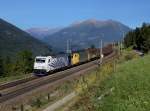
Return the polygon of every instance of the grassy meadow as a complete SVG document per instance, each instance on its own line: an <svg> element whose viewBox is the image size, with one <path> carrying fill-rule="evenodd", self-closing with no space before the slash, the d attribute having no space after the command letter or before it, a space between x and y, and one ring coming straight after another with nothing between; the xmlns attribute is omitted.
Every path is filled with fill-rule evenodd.
<svg viewBox="0 0 150 111"><path fill-rule="evenodd" d="M108 75L108 69L112 68L107 66L109 65L103 66L102 70L97 74L101 76L94 79L97 80L85 90L82 92L78 98L78 102L76 102L71 108L70 106L70 111L150 111L150 55L146 55L145 57L139 58L139 57L128 61L119 63L115 72L111 71L110 70ZM125 57L127 60L128 58L129 57L126 58L127 54Z"/></svg>

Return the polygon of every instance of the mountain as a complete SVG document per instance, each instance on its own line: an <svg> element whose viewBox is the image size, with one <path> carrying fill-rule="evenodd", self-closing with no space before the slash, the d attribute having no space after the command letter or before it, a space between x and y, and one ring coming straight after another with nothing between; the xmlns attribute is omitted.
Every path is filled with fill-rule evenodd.
<svg viewBox="0 0 150 111"><path fill-rule="evenodd" d="M40 40L43 40L44 38L45 37L59 31L61 28L50 28L52 29L48 28L31 28L26 30L24 30L32 36Z"/></svg>
<svg viewBox="0 0 150 111"><path fill-rule="evenodd" d="M32 36L25 32L13 25L1 19L0 20L0 55L3 56L15 56L16 54L17 53L23 50L28 50L32 51L34 55L41 55L51 53L51 51L50 46L46 45L40 41L32 37Z"/></svg>
<svg viewBox="0 0 150 111"><path fill-rule="evenodd" d="M102 21L93 19L89 19L89 20L82 21L71 24L70 26L63 29L46 37L45 37L44 41L52 46L54 47L52 48L58 49L62 51L66 50L67 42L68 39L70 42L71 47L74 49L80 49L89 47L92 45L99 46L100 39L101 39L106 43L115 41L119 41L119 40L123 39L123 34L124 34L131 30L129 27L117 21L111 20Z"/></svg>

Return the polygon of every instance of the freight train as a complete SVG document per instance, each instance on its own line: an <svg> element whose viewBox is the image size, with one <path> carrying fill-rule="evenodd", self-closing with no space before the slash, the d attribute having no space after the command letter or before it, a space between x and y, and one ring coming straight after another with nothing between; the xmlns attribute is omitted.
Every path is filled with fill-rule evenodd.
<svg viewBox="0 0 150 111"><path fill-rule="evenodd" d="M55 71L56 70L62 69L66 69L70 67L79 65L79 64L83 63L99 58L101 54L100 53L100 49L96 48L88 48L88 49L77 51L73 51L72 53L68 54L62 54L55 56L38 56L35 58L34 67L34 75L38 76L42 76L47 75L51 72ZM113 48L112 44L108 44L108 45L102 48L103 55L106 56L113 52Z"/></svg>

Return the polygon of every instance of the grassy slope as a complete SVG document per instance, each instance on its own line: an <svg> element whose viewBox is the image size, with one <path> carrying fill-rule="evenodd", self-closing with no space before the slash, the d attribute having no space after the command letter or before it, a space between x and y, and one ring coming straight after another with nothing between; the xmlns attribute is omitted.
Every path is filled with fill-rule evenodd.
<svg viewBox="0 0 150 111"><path fill-rule="evenodd" d="M120 65L118 65L117 71L103 81L97 81L93 86L89 88L87 92L82 95L81 95L80 99L77 104L71 108L71 111L83 111L87 110L92 111L150 111L150 55L149 55L142 58L133 59L133 60L125 62ZM114 90L103 97L99 100L98 98L102 95L109 91L110 91L111 88L114 88Z"/></svg>
<svg viewBox="0 0 150 111"><path fill-rule="evenodd" d="M136 59L131 61L129 61L119 66L118 70L111 78L111 79L104 81L101 86L100 89L107 90L113 87L116 89L112 92L112 94L107 96L103 98L101 102L96 102L96 109L94 110L103 111L141 111L150 110L150 56L146 56L146 57L140 59ZM100 93L96 95L101 95L102 92L98 92ZM94 99L96 100L95 96Z"/></svg>

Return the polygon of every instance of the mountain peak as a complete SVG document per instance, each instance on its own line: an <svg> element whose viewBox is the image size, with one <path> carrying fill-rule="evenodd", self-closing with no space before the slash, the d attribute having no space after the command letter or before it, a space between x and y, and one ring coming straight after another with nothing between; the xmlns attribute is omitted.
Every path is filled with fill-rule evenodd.
<svg viewBox="0 0 150 111"><path fill-rule="evenodd" d="M94 25L98 26L96 25L101 26L108 24L113 24L120 23L120 22L110 19L106 20L102 20L93 19L89 19L82 21L78 21L71 24L71 26L78 26L86 24L90 25L89 24Z"/></svg>
<svg viewBox="0 0 150 111"><path fill-rule="evenodd" d="M78 21L77 21L71 24L71 26L74 26L79 25L85 23L83 24L87 23L90 24L95 24L99 21L95 19L86 19L88 20Z"/></svg>
<svg viewBox="0 0 150 111"><path fill-rule="evenodd" d="M87 22L94 23L99 21L96 19L88 19L82 22Z"/></svg>

